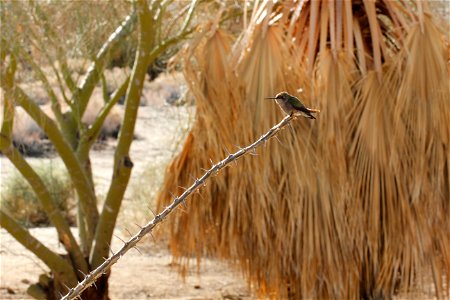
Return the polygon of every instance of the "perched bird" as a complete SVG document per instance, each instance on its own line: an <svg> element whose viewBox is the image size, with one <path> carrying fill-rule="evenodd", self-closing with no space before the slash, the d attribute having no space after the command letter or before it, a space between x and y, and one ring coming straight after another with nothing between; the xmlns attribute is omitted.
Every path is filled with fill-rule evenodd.
<svg viewBox="0 0 450 300"><path fill-rule="evenodd" d="M297 97L291 95L286 92L280 92L274 97L269 97L265 99L274 99L281 108L286 114L291 115L295 113L298 113L303 116L312 119L317 119L311 114L320 112L320 110L307 108Z"/></svg>

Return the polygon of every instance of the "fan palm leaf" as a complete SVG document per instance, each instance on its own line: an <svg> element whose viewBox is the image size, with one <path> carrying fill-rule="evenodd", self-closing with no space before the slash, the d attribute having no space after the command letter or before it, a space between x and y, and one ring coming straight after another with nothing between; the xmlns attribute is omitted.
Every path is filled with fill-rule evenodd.
<svg viewBox="0 0 450 300"><path fill-rule="evenodd" d="M407 292L415 285L428 283L423 275L432 274L437 297L448 295L450 229L449 212L449 113L446 44L427 12L427 6L419 1L353 1L257 2L243 32L235 40L213 25L207 36L192 43L185 53L185 75L197 102L197 119L181 153L168 167L164 186L158 198L160 208L168 203L167 191L176 190L178 185L186 185L213 161L225 156L234 146L249 144L283 116L274 103L262 100L282 90L301 97L306 106L319 107L322 112L315 122L300 120L280 136L280 142L268 143L253 159L244 159L220 174L195 197L185 213L179 213L171 223L171 246L176 258L210 253L237 263L260 293L270 297L313 298L389 298L398 291Z"/></svg>

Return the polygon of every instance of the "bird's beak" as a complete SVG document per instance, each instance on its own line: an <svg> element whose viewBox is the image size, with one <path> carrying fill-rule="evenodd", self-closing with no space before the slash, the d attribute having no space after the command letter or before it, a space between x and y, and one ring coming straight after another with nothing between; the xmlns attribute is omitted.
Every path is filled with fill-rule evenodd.
<svg viewBox="0 0 450 300"><path fill-rule="evenodd" d="M264 99L270 99L268 100L273 99L278 99L275 97L267 97Z"/></svg>

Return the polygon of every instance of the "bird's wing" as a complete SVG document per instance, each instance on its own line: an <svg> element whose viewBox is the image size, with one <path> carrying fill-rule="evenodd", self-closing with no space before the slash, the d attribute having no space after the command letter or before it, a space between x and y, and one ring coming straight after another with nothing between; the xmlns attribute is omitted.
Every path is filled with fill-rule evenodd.
<svg viewBox="0 0 450 300"><path fill-rule="evenodd" d="M301 109L305 107L304 106L302 102L299 99L292 97L288 99L289 103L289 104L293 106L293 107L297 109Z"/></svg>

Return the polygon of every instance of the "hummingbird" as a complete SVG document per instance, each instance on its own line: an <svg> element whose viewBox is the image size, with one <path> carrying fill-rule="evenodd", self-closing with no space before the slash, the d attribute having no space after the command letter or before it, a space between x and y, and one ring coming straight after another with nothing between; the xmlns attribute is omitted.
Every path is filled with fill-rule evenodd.
<svg viewBox="0 0 450 300"><path fill-rule="evenodd" d="M268 97L265 99L274 99L281 108L286 114L291 115L298 113L303 116L312 119L317 119L311 113L317 113L321 110L308 108L296 97L291 95L286 92L280 92L274 97Z"/></svg>

